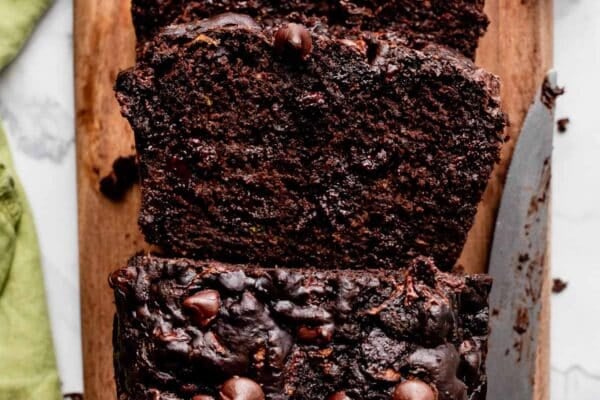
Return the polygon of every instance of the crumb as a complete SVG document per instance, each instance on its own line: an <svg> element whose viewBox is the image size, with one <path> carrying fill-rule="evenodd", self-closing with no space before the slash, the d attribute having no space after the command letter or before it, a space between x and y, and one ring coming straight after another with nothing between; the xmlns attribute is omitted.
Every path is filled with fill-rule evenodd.
<svg viewBox="0 0 600 400"><path fill-rule="evenodd" d="M564 94L565 92L565 87L552 87L550 83L547 78L544 81L542 89L542 93L541 95L543 104L549 109L553 109L556 102L556 98Z"/></svg>
<svg viewBox="0 0 600 400"><path fill-rule="evenodd" d="M568 124L570 123L570 119L568 118L562 118L557 121L557 128L559 133L565 133L567 130Z"/></svg>
<svg viewBox="0 0 600 400"><path fill-rule="evenodd" d="M104 177L100 181L100 191L108 198L113 201L117 201L121 200L127 192L134 184L138 182L138 169L135 155L124 157L120 157L115 160L113 164L113 169L110 174Z"/></svg>
<svg viewBox="0 0 600 400"><path fill-rule="evenodd" d="M553 281L552 292L555 294L559 294L563 292L567 287L568 283L560 279L556 278Z"/></svg>
<svg viewBox="0 0 600 400"><path fill-rule="evenodd" d="M529 326L529 317L528 312L525 308L520 308L517 313L517 318L515 322L514 328L515 332L516 332L520 335L524 334L528 330Z"/></svg>

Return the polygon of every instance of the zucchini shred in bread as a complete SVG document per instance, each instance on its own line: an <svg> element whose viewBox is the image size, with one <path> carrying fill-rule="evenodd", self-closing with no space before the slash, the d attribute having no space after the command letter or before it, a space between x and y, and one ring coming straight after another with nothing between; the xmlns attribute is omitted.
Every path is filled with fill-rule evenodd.
<svg viewBox="0 0 600 400"><path fill-rule="evenodd" d="M474 66L470 60L439 46L428 46L420 52L403 46L381 34L364 41L339 40L323 34L312 34L312 52L296 57L273 47L274 30L258 28L253 24L220 27L212 20L169 27L143 48L135 67L120 74L116 86L118 100L134 131L141 169L142 207L139 222L148 242L164 247L168 254L233 262L251 262L264 266L360 269L365 267L390 269L407 263L417 255L432 256L441 270L451 270L462 249L486 184L499 154L505 120L499 104L499 85L496 77Z"/></svg>
<svg viewBox="0 0 600 400"><path fill-rule="evenodd" d="M282 21L312 24L317 20L328 27L331 32L346 38L358 35L365 31L391 33L403 39L404 43L412 47L421 48L430 43L437 43L458 50L468 57L473 58L480 37L484 34L489 22L484 12L484 0L341 0L290 0L286 1L276 0L214 0L210 1L190 0L133 0L132 4L133 18L140 43L150 39L164 27L174 23L185 23L213 16L225 12L243 13L255 18L258 22L267 25L276 25Z"/></svg>
<svg viewBox="0 0 600 400"><path fill-rule="evenodd" d="M115 363L119 400L205 400L214 399L231 400L315 400L320 399L403 400L402 393L419 390L441 400L479 400L485 397L485 358L488 330L488 298L491 282L487 276L441 273L428 258L418 258L404 268L393 271L372 270L346 271L303 269L266 269L248 265L230 265L217 262L140 256L132 258L128 266L113 273L110 279L115 295L117 310L114 335Z"/></svg>

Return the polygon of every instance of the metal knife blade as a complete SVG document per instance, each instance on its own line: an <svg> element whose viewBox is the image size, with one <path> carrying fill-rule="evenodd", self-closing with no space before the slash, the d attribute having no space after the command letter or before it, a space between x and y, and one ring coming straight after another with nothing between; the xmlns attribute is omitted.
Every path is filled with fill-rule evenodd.
<svg viewBox="0 0 600 400"><path fill-rule="evenodd" d="M543 87L528 112L516 146L508 173L497 219L491 253L489 272L494 281L490 299L490 321L491 331L487 363L488 385L487 400L533 400L541 300L547 245L549 206L549 189L554 126L554 112ZM556 72L550 72L546 78L545 89L553 91L556 87Z"/></svg>

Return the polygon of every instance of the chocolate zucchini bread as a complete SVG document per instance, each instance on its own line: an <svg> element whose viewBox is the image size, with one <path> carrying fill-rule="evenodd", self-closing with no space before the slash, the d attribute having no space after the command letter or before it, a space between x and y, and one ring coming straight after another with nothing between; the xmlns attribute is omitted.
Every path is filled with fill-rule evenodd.
<svg viewBox="0 0 600 400"><path fill-rule="evenodd" d="M328 0L259 0L243 1L221 0L208 1L190 0L134 0L132 5L133 17L138 37L142 42L154 36L162 27L175 23L186 23L194 20L206 18L225 12L245 13L255 18L261 23L267 25L275 24L283 20L294 22L307 23L311 17L320 21L342 37L349 37L363 31L382 32L393 32L405 39L407 44L419 49L430 43L438 43L458 50L469 57L473 57L480 37L484 34L489 22L483 10L485 0L433 0L429 1L417 0Z"/></svg>
<svg viewBox="0 0 600 400"><path fill-rule="evenodd" d="M112 274L110 282L114 289L117 311L114 330L115 366L119 400L295 399L300 400L333 399L376 400L434 399L445 400L484 399L486 378L484 368L488 329L488 296L491 281L488 277L441 273L428 258L415 259L405 268L388 271L375 270L353 271L298 269L267 269L246 265L229 265L217 262L137 256L124 268ZM410 397L419 392L422 397Z"/></svg>
<svg viewBox="0 0 600 400"><path fill-rule="evenodd" d="M450 270L460 254L486 183L499 154L505 118L499 107L499 85L496 77L474 66L468 59L434 45L418 51L387 41L385 34L366 41L339 40L310 33L299 25L289 24L276 31L259 29L248 17L230 15L196 24L167 27L140 55L135 67L120 74L115 88L124 115L133 127L140 163L143 202L139 222L148 242L164 247L167 254L236 263L251 262L262 266L334 268L394 268L419 255L432 256L442 270Z"/></svg>

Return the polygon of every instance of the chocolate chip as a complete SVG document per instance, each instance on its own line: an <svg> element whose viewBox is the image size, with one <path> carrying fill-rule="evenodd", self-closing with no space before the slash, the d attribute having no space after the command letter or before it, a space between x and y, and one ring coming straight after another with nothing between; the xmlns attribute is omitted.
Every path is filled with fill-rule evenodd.
<svg viewBox="0 0 600 400"><path fill-rule="evenodd" d="M455 323L455 318L452 307L446 300L438 296L433 296L426 305L426 313L423 331L424 335L434 341L444 342L452 333Z"/></svg>
<svg viewBox="0 0 600 400"><path fill-rule="evenodd" d="M193 397L192 400L213 400L215 399L211 396L207 395L197 395Z"/></svg>
<svg viewBox="0 0 600 400"><path fill-rule="evenodd" d="M150 396L149 399L152 400L160 400L161 394L161 392L157 389L151 388L153 389L149 389L147 394L151 395Z"/></svg>
<svg viewBox="0 0 600 400"><path fill-rule="evenodd" d="M445 344L433 349L424 348L418 349L408 357L408 362L411 366L412 371L416 373L421 373L425 372L431 379L439 393L445 395L439 400L445 400L449 399L456 400L467 400L467 389L465 384L457 378L457 374L460 361L460 356L456 348L450 344Z"/></svg>
<svg viewBox="0 0 600 400"><path fill-rule="evenodd" d="M335 324L327 324L322 326L314 327L300 327L298 331L298 338L303 341L314 342L326 343L331 341L333 337L335 329Z"/></svg>
<svg viewBox="0 0 600 400"><path fill-rule="evenodd" d="M264 400L265 396L263 391L257 383L247 378L239 377L234 377L225 382L221 388L220 393L221 400Z"/></svg>
<svg viewBox="0 0 600 400"><path fill-rule="evenodd" d="M466 340L459 346L459 352L461 359L461 363L460 368L463 374L469 377L474 378L481 372L479 372L482 362L482 355L478 345L475 341L471 340Z"/></svg>
<svg viewBox="0 0 600 400"><path fill-rule="evenodd" d="M273 308L276 312L292 320L313 323L329 323L333 317L329 311L313 306L299 306L287 300L283 300L276 303Z"/></svg>
<svg viewBox="0 0 600 400"><path fill-rule="evenodd" d="M226 289L233 292L241 292L245 289L247 282L247 278L243 271L233 271L225 274L221 274L218 279L219 283Z"/></svg>
<svg viewBox="0 0 600 400"><path fill-rule="evenodd" d="M208 325L218 314L220 306L220 296L218 291L209 289L201 291L184 300L183 305L184 308L190 311L196 323L203 327Z"/></svg>
<svg viewBox="0 0 600 400"><path fill-rule="evenodd" d="M114 289L119 289L123 293L127 293L129 289L129 284L135 281L137 277L138 273L136 269L132 267L124 268L113 273L109 277L109 285Z"/></svg>
<svg viewBox="0 0 600 400"><path fill-rule="evenodd" d="M239 26L246 27L254 29L260 29L260 27L253 18L247 15L229 12L219 14L212 17L204 20L200 22L201 29L212 29L220 27L233 26Z"/></svg>
<svg viewBox="0 0 600 400"><path fill-rule="evenodd" d="M129 189L139 181L137 160L135 155L130 156L117 158L113 163L112 169L111 173L100 180L99 188L102 194L113 201L121 201Z"/></svg>
<svg viewBox="0 0 600 400"><path fill-rule="evenodd" d="M312 51L312 39L310 34L306 28L302 25L294 23L290 23L283 26L275 33L274 46L276 51L286 57L293 58L298 58L304 61Z"/></svg>
<svg viewBox="0 0 600 400"><path fill-rule="evenodd" d="M347 396L345 392L344 391L340 391L333 394L327 399L330 400L351 400L351 398Z"/></svg>
<svg viewBox="0 0 600 400"><path fill-rule="evenodd" d="M423 381L410 379L401 383L396 386L392 395L392 400L436 400L437 396L431 387Z"/></svg>

